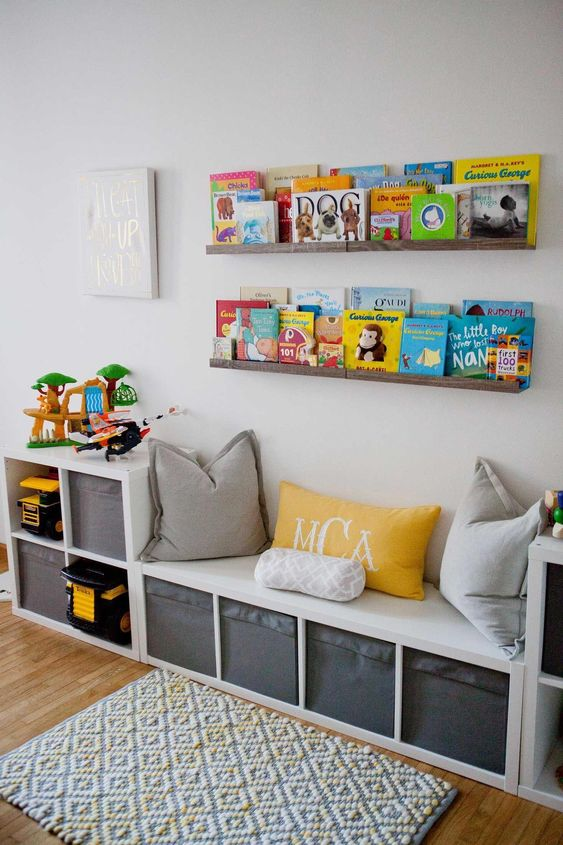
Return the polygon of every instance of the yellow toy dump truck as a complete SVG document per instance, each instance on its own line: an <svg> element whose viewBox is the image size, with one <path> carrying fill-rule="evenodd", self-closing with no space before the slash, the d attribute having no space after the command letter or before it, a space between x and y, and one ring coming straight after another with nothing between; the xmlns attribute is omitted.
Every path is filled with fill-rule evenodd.
<svg viewBox="0 0 563 845"><path fill-rule="evenodd" d="M34 534L41 535L47 534L52 540L61 540L63 536L63 527L58 478L37 476L30 476L19 483L21 487L36 490L34 494L19 499L17 503L21 510L21 527Z"/></svg>
<svg viewBox="0 0 563 845"><path fill-rule="evenodd" d="M119 644L128 644L131 640L131 628L128 593L125 573L118 568L89 560L80 559L61 570L61 575L66 581L67 603L67 620L72 626Z"/></svg>

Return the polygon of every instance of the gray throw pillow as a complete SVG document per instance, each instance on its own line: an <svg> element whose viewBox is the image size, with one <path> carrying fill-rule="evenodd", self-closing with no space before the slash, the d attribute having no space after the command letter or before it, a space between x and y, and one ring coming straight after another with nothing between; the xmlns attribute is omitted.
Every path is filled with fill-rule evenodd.
<svg viewBox="0 0 563 845"><path fill-rule="evenodd" d="M478 458L471 486L459 505L447 539L440 574L440 591L485 637L503 649L511 658L522 650L525 633L526 607L526 582L529 544L544 529L546 522L543 501L538 501L526 511L507 491L486 460Z"/></svg>
<svg viewBox="0 0 563 845"><path fill-rule="evenodd" d="M141 555L143 561L179 561L249 555L261 552L268 543L268 519L262 486L262 477L258 443L253 431L244 431L231 440L210 463L203 467L192 457L176 447L155 439L149 439L149 474L151 489L157 512L154 529L154 536Z"/></svg>

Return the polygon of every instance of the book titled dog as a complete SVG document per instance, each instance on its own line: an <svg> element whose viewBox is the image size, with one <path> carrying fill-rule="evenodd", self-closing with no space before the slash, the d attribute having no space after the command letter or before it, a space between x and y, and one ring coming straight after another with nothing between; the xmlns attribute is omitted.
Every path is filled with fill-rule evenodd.
<svg viewBox="0 0 563 845"><path fill-rule="evenodd" d="M366 240L369 234L369 191L364 189L350 189L346 190L307 191L292 193L293 241L302 243L315 241Z"/></svg>
<svg viewBox="0 0 563 845"><path fill-rule="evenodd" d="M345 310L343 322L344 362L347 369L364 369L388 372L397 372L399 368L399 360L403 322L406 315L401 311L391 311Z"/></svg>

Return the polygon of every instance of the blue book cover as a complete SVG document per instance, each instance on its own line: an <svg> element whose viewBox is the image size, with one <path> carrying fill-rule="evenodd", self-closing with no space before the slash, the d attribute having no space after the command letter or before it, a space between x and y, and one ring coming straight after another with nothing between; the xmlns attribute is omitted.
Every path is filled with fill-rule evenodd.
<svg viewBox="0 0 563 845"><path fill-rule="evenodd" d="M351 288L351 299L350 306L351 310L380 310L403 311L407 317L410 315L411 296L411 289L390 287L355 287Z"/></svg>
<svg viewBox="0 0 563 845"><path fill-rule="evenodd" d="M479 316L504 317L533 317L533 302L527 301L520 302L516 301L502 301L498 300L494 301L482 300L463 300L462 305L462 315Z"/></svg>
<svg viewBox="0 0 563 845"><path fill-rule="evenodd" d="M413 316L420 318L437 319L447 317L450 315L451 307L448 303L437 303L419 302L413 304Z"/></svg>
<svg viewBox="0 0 563 845"><path fill-rule="evenodd" d="M443 175L443 184L450 184L452 181L453 165L453 161L443 161L439 162L410 163L404 165L404 175L425 174L430 174Z"/></svg>
<svg viewBox="0 0 563 845"><path fill-rule="evenodd" d="M373 177L369 176L356 177L355 182L355 188L389 188L410 186L424 186L430 194L435 192L435 186L443 184L443 177L438 174L415 174L413 175Z"/></svg>
<svg viewBox="0 0 563 845"><path fill-rule="evenodd" d="M466 316L458 317L451 314L448 319L448 340L446 350L446 358L445 375L452 376L487 378L487 349L490 339L502 335L524 335L529 337L531 347L533 342L535 319L531 317L522 318L479 316Z"/></svg>
<svg viewBox="0 0 563 845"><path fill-rule="evenodd" d="M330 175L350 175L354 177L382 177L386 175L387 171L387 165L381 164L376 165L354 166L347 167L335 168L330 169ZM355 187L359 187L356 184Z"/></svg>
<svg viewBox="0 0 563 845"><path fill-rule="evenodd" d="M444 375L446 349L448 333L448 323L442 319L432 319L406 318L403 324L399 369L400 373L419 375L440 376Z"/></svg>

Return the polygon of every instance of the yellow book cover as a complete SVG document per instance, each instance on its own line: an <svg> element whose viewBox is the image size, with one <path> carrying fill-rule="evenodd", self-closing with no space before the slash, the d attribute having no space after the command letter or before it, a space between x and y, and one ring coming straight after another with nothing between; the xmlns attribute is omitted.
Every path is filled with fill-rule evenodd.
<svg viewBox="0 0 563 845"><path fill-rule="evenodd" d="M291 188L292 193L316 191L339 190L344 190L352 187L352 175L338 175L336 176L322 176L307 178L302 178L292 179Z"/></svg>
<svg viewBox="0 0 563 845"><path fill-rule="evenodd" d="M274 200L277 188L291 188L292 181L295 179L318 177L319 164L304 164L302 165L284 166L271 168L267 168L265 182L266 200Z"/></svg>
<svg viewBox="0 0 563 845"><path fill-rule="evenodd" d="M412 197L415 194L423 194L427 192L425 186L405 186L390 188L371 188L371 213L398 212L402 212L410 210Z"/></svg>
<svg viewBox="0 0 563 845"><path fill-rule="evenodd" d="M279 312L279 328L280 334L284 329L297 327L307 332L312 336L314 335L314 312L300 311L282 311Z"/></svg>
<svg viewBox="0 0 563 845"><path fill-rule="evenodd" d="M343 322L344 364L346 369L364 369L398 373L403 321L406 315L401 311L345 310Z"/></svg>
<svg viewBox="0 0 563 845"><path fill-rule="evenodd" d="M455 183L469 183L480 184L492 182L529 182L529 189L528 224L527 235L529 245L536 245L537 212L540 166L541 155L537 154L526 154L528 155L476 158L459 160L455 162Z"/></svg>

